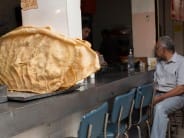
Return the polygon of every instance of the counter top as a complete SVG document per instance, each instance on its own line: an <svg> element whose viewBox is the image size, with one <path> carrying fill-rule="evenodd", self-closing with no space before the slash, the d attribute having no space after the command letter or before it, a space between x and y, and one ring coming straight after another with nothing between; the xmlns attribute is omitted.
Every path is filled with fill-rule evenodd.
<svg viewBox="0 0 184 138"><path fill-rule="evenodd" d="M106 73L97 74L94 79L89 79L78 89L71 93L67 93L54 96L32 101L26 102L15 102L11 101L4 103L0 104L0 138L2 136L6 138L16 135L24 131L37 126L44 124L48 124L54 122L52 121L61 120L65 117L80 111L88 110L105 101L106 101L131 89L145 83L152 82L153 78L153 71L149 71L145 72L139 72L132 76L128 76L126 72Z"/></svg>

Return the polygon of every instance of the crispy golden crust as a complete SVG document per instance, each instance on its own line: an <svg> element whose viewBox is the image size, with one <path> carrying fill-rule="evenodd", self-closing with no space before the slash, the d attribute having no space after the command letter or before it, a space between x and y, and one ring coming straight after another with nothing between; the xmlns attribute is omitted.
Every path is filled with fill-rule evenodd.
<svg viewBox="0 0 184 138"><path fill-rule="evenodd" d="M88 42L78 39L72 39L56 33L46 28L26 27L20 27L8 33L0 38L0 83L8 86L9 90L22 91L28 91L38 93L47 93L52 92L58 89L61 89L69 87L73 85L80 80L86 77L95 72L100 68L97 54L90 48L90 44Z"/></svg>

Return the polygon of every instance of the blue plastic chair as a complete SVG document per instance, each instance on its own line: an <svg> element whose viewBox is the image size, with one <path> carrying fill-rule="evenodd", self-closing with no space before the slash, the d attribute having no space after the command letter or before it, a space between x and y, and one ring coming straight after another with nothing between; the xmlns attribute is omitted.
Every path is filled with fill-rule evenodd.
<svg viewBox="0 0 184 138"><path fill-rule="evenodd" d="M107 126L107 138L112 138L119 137L121 135L126 135L124 136L128 137L127 131L131 126L131 117L133 109L134 102L134 98L136 89L132 89L127 93L116 97L113 104L112 112L110 120Z"/></svg>
<svg viewBox="0 0 184 138"><path fill-rule="evenodd" d="M138 137L141 138L141 130L140 125L145 122L147 125L149 138L150 136L150 124L149 120L151 120L151 117L150 119L152 112L152 105L154 90L153 83L148 83L150 84L145 84L137 88L137 92L136 93L134 109L133 116L134 121L133 121L135 126L137 127L138 133ZM137 117L138 115L138 119Z"/></svg>
<svg viewBox="0 0 184 138"><path fill-rule="evenodd" d="M81 138L96 138L103 133L104 137L106 136L106 126L108 118L108 105L106 101L104 104L103 104L97 108L91 111L82 117L80 124L80 127L78 133L78 137Z"/></svg>

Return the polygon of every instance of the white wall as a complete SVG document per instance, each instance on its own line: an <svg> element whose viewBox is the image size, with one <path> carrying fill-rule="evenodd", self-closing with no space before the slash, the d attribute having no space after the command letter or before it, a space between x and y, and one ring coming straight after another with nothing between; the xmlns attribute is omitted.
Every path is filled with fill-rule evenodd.
<svg viewBox="0 0 184 138"><path fill-rule="evenodd" d="M97 3L96 12L93 19L93 40L94 44L93 44L95 49L98 49L102 40L101 33L102 30L105 29L110 29L114 27L119 27L124 25L132 27L131 26L131 1L129 0L96 0Z"/></svg>
<svg viewBox="0 0 184 138"><path fill-rule="evenodd" d="M133 39L134 55L137 57L153 57L154 55L154 47L156 38L156 34L155 17L155 5L154 0L132 0L132 25Z"/></svg>
<svg viewBox="0 0 184 138"><path fill-rule="evenodd" d="M132 0L132 12L133 14L138 13L150 12L154 12L155 11L154 8L155 7L154 4L154 0Z"/></svg>
<svg viewBox="0 0 184 138"><path fill-rule="evenodd" d="M22 21L24 26L28 25L29 26L45 27L50 26L55 32L63 34L70 37L77 38L82 38L82 34L81 19L80 0L37 0L37 6L35 6L39 8L30 8L26 10L24 9L22 9Z"/></svg>

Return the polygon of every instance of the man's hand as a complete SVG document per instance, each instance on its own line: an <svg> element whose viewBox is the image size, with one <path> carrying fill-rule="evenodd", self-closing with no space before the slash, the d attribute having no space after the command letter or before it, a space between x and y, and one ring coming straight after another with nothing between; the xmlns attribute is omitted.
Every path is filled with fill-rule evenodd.
<svg viewBox="0 0 184 138"><path fill-rule="evenodd" d="M153 100L153 104L155 105L160 102L164 99L162 95L158 95L160 96L155 96Z"/></svg>
<svg viewBox="0 0 184 138"><path fill-rule="evenodd" d="M160 102L165 99L171 97L179 95L184 94L184 85L179 85L177 86L173 89L163 94L155 96L153 100L153 103L154 105L158 103L159 102Z"/></svg>

